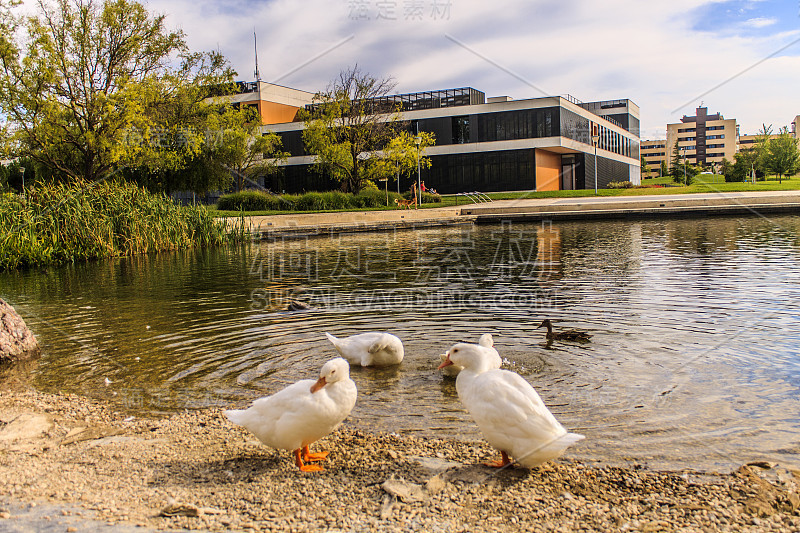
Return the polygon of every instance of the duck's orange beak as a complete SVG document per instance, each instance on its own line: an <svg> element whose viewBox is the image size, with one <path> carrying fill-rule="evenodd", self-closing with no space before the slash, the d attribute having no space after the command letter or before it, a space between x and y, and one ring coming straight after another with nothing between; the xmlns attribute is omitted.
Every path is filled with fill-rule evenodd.
<svg viewBox="0 0 800 533"><path fill-rule="evenodd" d="M325 377L320 377L318 381L311 387L310 391L312 394L318 391L323 388L326 384L326 380Z"/></svg>
<svg viewBox="0 0 800 533"><path fill-rule="evenodd" d="M447 359L439 365L438 369L440 369L453 365L453 363L450 359L449 353L447 356Z"/></svg>

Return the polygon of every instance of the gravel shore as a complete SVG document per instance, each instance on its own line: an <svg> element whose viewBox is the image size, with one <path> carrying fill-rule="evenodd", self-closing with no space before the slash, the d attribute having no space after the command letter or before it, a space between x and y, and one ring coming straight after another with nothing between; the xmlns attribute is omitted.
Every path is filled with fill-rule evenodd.
<svg viewBox="0 0 800 533"><path fill-rule="evenodd" d="M531 470L515 467L499 471L481 466L482 461L495 458L496 452L484 443L364 433L345 424L332 435L311 446L312 451L330 450L323 473L298 472L289 453L266 448L246 431L228 422L219 410L194 411L159 419L142 419L111 411L106 405L82 397L21 391L0 393L0 530L24 531L25 512L34 507L59 510L60 517L38 516L39 520L53 520L64 516L101 519L93 523L130 528L229 531L542 531L800 531L800 472L765 464L745 466L730 474L694 472L656 472L638 468L598 467L564 459ZM101 530L81 522L52 531Z"/></svg>

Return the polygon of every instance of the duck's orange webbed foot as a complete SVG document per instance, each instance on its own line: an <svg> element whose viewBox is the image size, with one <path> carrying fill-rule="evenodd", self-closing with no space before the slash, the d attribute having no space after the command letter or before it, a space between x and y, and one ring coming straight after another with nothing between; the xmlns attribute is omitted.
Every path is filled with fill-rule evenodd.
<svg viewBox="0 0 800 533"><path fill-rule="evenodd" d="M301 449L297 449L292 453L294 453L296 466L303 472L314 472L323 470L322 466L313 464L304 464Z"/></svg>
<svg viewBox="0 0 800 533"><path fill-rule="evenodd" d="M303 461L308 462L313 462L322 461L326 459L330 452L326 451L315 453L310 452L308 446L302 447L302 457Z"/></svg>
<svg viewBox="0 0 800 533"><path fill-rule="evenodd" d="M485 463L484 464L489 467L496 468L502 468L507 466L511 464L511 461L505 451L501 451L501 461L496 461Z"/></svg>

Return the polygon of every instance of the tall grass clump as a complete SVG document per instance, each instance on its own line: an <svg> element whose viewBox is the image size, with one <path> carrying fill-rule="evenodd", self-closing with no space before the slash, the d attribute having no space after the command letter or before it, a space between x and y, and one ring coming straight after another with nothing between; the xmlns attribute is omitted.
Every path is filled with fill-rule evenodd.
<svg viewBox="0 0 800 533"><path fill-rule="evenodd" d="M151 194L144 189L128 183L106 182L91 184L76 182L68 184L41 184L26 190L27 198L9 194L0 196L0 270L137 254L220 244L236 238L223 221L216 221L203 206L181 206L165 196Z"/></svg>

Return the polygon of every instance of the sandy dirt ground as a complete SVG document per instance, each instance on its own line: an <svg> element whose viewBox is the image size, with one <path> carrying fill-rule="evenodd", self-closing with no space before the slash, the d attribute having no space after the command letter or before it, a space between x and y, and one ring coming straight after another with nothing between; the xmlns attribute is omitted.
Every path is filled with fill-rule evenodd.
<svg viewBox="0 0 800 533"><path fill-rule="evenodd" d="M800 472L767 464L745 465L734 473L657 472L635 467L590 466L565 458L530 470L518 467L496 470L481 465L497 455L486 443L364 433L345 424L311 449L331 451L321 473L300 473L287 452L266 448L246 431L228 422L219 410L187 412L164 418L142 419L115 412L102 403L80 397L22 390L0 392L0 531L140 531L182 529L220 531L420 531L441 532L486 531L800 531Z"/></svg>

